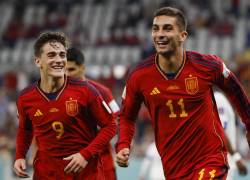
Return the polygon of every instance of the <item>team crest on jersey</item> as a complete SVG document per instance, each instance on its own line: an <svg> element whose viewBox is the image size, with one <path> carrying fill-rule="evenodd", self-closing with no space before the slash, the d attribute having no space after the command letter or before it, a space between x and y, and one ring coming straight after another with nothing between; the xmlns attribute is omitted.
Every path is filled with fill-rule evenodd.
<svg viewBox="0 0 250 180"><path fill-rule="evenodd" d="M187 93L192 95L196 94L199 90L198 80L197 77L188 77L190 78L185 78L185 84Z"/></svg>
<svg viewBox="0 0 250 180"><path fill-rule="evenodd" d="M78 114L78 105L77 100L74 100L70 99L70 100L65 102L66 104L66 113L70 116L74 116Z"/></svg>

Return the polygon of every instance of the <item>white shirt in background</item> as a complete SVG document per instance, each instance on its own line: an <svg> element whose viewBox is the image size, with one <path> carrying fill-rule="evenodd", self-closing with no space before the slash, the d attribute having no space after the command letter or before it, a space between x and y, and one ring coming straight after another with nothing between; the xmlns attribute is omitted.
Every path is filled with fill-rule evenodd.
<svg viewBox="0 0 250 180"><path fill-rule="evenodd" d="M139 175L141 177L143 177L146 179L153 180L165 180L162 164L161 159L156 148L156 146L154 142L150 144L147 150L144 158L142 162L142 164ZM148 178L146 178L145 177L148 175Z"/></svg>
<svg viewBox="0 0 250 180"><path fill-rule="evenodd" d="M230 103L227 99L223 93L216 91L214 94L218 110L220 119L225 132L231 144L233 149L236 149L236 117L232 107ZM230 154L228 152L228 161L230 168L228 174L227 180L232 180L233 178L233 174L236 169L236 165Z"/></svg>

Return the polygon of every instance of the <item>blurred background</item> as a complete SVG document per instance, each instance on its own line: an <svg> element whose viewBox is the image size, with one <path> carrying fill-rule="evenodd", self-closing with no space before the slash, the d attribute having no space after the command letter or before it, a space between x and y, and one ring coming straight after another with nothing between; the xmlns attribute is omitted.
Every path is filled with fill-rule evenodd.
<svg viewBox="0 0 250 180"><path fill-rule="evenodd" d="M10 180L15 179L12 172L15 147L15 137L18 121L16 117L16 111L15 102L19 92L26 86L38 78L38 69L34 66L33 47L34 39L44 30L63 31L69 38L72 46L80 48L85 55L87 70L87 76L102 83L110 88L118 103L121 104L121 96L128 70L142 59L154 52L150 36L153 12L156 8L164 6L173 6L182 9L187 16L189 37L185 44L186 50L194 50L204 53L210 53L218 55L225 60L226 65L237 75L250 97L250 0L244 0L164 0L40 0L0 0L0 180ZM147 112L143 106L137 121L137 131L134 139L132 156L129 169L117 168L119 180L129 179L134 180L138 179L141 162L147 147L153 141L153 132ZM244 127L241 122L237 120L237 131L238 149L248 163L248 167L250 172L250 153L244 135ZM250 175L242 178L236 174L235 179L250 179Z"/></svg>

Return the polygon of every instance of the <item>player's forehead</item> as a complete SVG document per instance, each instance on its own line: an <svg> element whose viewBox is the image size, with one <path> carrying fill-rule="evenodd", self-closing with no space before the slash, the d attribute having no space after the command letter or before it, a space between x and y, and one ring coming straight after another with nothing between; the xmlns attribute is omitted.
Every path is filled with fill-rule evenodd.
<svg viewBox="0 0 250 180"><path fill-rule="evenodd" d="M172 26L176 25L176 17L171 16L161 15L162 16L157 16L153 19L153 23L152 26L159 26L170 25L174 25Z"/></svg>
<svg viewBox="0 0 250 180"><path fill-rule="evenodd" d="M62 52L66 53L66 49L63 44L62 44L59 42L54 41L52 42L48 42L44 44L42 48L43 52L44 53L46 54L50 52L54 52L58 53Z"/></svg>

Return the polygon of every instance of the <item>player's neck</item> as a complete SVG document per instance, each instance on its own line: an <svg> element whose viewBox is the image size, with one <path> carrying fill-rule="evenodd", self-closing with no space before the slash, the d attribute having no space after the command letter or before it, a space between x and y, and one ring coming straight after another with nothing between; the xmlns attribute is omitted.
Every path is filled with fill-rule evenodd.
<svg viewBox="0 0 250 180"><path fill-rule="evenodd" d="M87 79L84 74L81 78L82 81L86 81Z"/></svg>
<svg viewBox="0 0 250 180"><path fill-rule="evenodd" d="M65 81L65 77L64 76L62 77L56 77L58 78L52 77L43 77L41 76L40 88L46 93L51 93L56 92L60 89L61 89Z"/></svg>
<svg viewBox="0 0 250 180"><path fill-rule="evenodd" d="M161 70L165 73L176 73L180 68L183 62L182 62L184 58L183 59L184 53L183 48L179 48L176 52L169 55L163 55L159 54L158 57L158 64Z"/></svg>

